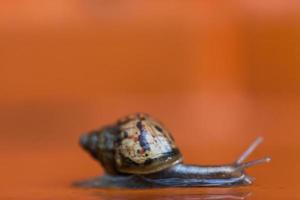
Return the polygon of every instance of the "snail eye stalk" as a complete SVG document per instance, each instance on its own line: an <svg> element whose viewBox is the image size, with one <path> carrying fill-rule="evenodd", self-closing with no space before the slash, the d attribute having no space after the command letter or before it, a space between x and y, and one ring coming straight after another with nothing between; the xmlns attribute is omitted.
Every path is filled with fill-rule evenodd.
<svg viewBox="0 0 300 200"><path fill-rule="evenodd" d="M257 148L257 146L263 142L263 137L258 137L248 148L239 158L235 163L242 169L254 166L255 165L260 164L267 163L271 161L271 158L267 156L260 159L254 160L247 162L244 163L243 161Z"/></svg>

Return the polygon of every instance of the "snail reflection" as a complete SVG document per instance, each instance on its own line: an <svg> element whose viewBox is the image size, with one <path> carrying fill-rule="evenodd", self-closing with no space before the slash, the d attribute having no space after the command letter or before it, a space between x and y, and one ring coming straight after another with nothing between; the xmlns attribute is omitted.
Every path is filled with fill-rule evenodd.
<svg viewBox="0 0 300 200"><path fill-rule="evenodd" d="M109 187L122 188L150 188L173 187L223 186L250 185L254 180L246 174L245 169L261 163L265 163L270 161L269 157L247 162L243 162L253 150L262 142L262 138L258 138L235 162L229 164L212 166L196 165L188 165L183 163L183 157L176 145L173 138L168 130L159 122L148 115L139 113L125 117L113 124L91 132L82 136L80 142L83 148L92 155L92 157L101 163L106 173L101 177L86 181L76 183L76 185L86 187L94 187L105 188Z"/></svg>
<svg viewBox="0 0 300 200"><path fill-rule="evenodd" d="M115 192L109 193L101 192L93 193L93 196L98 197L101 199L106 200L136 200L145 199L145 196L147 196L147 199L160 200L171 200L169 199L176 200L225 200L223 199L230 200L244 200L251 196L251 192L245 192L229 191L219 192L215 191L215 193L202 193L201 191L196 193L193 191L184 191L176 190L174 194L174 191L168 193L159 191L151 191L151 193L147 193L146 195L143 193L128 193L128 191L120 192Z"/></svg>

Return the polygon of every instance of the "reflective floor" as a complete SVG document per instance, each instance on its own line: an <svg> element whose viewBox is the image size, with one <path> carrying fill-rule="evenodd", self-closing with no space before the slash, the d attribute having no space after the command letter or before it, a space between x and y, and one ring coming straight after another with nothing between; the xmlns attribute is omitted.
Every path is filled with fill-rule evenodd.
<svg viewBox="0 0 300 200"><path fill-rule="evenodd" d="M231 120L224 122L219 115L214 117L201 111L204 97L200 95L180 97L168 96L153 97L147 96L127 96L127 107L125 108L118 98L110 98L100 104L84 102L77 103L57 102L32 102L21 105L6 104L1 110L2 131L10 134L2 135L1 152L1 159L6 162L1 162L1 191L0 195L2 199L127 199L287 199L298 199L300 186L298 181L300 165L298 157L299 153L299 128L300 110L299 97L285 98L279 97L260 99L252 97L244 98L223 96L219 97L234 103L218 104L213 103L212 99L205 105L211 108L214 105L224 109L232 116ZM183 154L185 163L218 164L232 162L243 152L256 136L260 135L265 138L265 142L251 155L249 159L259 158L269 154L273 159L271 163L257 166L249 169L248 173L257 179L252 186L229 188L177 188L142 190L108 189L91 189L77 188L70 185L74 182L103 174L101 167L82 151L78 144L78 139L81 133L104 124L112 122L123 114L133 112L133 110L143 110L151 113L165 123L173 133L176 141ZM171 110L177 108L170 116L160 108L163 100L164 110ZM130 103L134 99L144 103L134 104ZM114 107L117 113L110 112L110 107ZM215 98L215 96L205 96L205 98ZM214 125L223 126L222 130Z"/></svg>

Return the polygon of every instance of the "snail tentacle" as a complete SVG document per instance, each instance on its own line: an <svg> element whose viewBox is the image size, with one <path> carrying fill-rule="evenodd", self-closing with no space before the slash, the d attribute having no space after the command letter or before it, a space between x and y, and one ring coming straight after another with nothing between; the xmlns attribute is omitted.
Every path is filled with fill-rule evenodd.
<svg viewBox="0 0 300 200"><path fill-rule="evenodd" d="M255 165L260 164L267 163L271 161L271 157L267 156L260 159L255 160L247 162L244 162L245 159L256 149L258 145L262 143L264 139L262 138L264 137L258 137L248 148L246 151L244 151L242 155L237 159L235 163L239 168L243 169L254 166Z"/></svg>
<svg viewBox="0 0 300 200"><path fill-rule="evenodd" d="M264 137L257 137L255 141L250 145L246 151L244 151L242 155L236 160L236 164L240 164L241 163L256 149L258 145L262 143L264 139L262 138Z"/></svg>

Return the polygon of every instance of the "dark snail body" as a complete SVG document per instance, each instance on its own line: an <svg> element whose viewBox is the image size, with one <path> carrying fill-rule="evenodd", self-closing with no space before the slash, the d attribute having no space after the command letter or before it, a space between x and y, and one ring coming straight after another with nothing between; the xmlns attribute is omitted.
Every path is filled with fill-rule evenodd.
<svg viewBox="0 0 300 200"><path fill-rule="evenodd" d="M105 127L82 136L80 142L84 149L88 151L93 157L101 163L106 173L104 176L92 180L76 183L76 185L87 187L95 187L144 188L173 187L219 186L247 185L252 183L252 178L247 175L243 169L261 163L267 162L271 159L267 157L262 159L243 163L245 159L263 139L258 138L238 160L232 164L215 166L186 165L182 163L182 156L178 148L177 148L171 135L161 124L147 115L143 114L137 114L131 115L120 120L114 125Z"/></svg>

